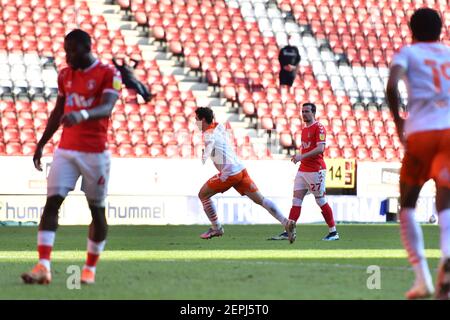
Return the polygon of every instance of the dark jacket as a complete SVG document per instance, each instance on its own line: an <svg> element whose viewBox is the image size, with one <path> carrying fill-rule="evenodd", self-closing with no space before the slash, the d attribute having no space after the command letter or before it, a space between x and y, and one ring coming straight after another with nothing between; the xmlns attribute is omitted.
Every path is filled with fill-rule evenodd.
<svg viewBox="0 0 450 320"><path fill-rule="evenodd" d="M288 65L288 64L297 66L299 63L301 58L299 52L298 48L295 46L287 45L280 50L278 59L279 59L280 64L282 67Z"/></svg>
<svg viewBox="0 0 450 320"><path fill-rule="evenodd" d="M281 67L280 71L279 76L280 85L292 86L294 82L296 76L297 70L289 71L284 70L283 67L287 65L293 65L297 67L299 63L301 58L297 47L288 45L281 49L278 57Z"/></svg>

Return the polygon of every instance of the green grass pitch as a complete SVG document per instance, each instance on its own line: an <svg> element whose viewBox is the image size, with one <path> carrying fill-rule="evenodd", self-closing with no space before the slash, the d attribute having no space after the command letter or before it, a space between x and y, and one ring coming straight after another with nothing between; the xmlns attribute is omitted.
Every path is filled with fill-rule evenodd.
<svg viewBox="0 0 450 320"><path fill-rule="evenodd" d="M268 241L267 238L281 231L278 225L225 225L225 236L203 241L198 235L206 230L207 226L110 226L107 245L97 267L97 281L95 285L71 290L67 288L67 268L71 265L83 265L86 253L87 226L60 227L56 236L56 242L52 257L53 282L49 286L25 285L21 283L20 274L30 269L37 260L36 245L36 227L0 227L0 299L167 299L171 300L186 299L227 300L292 299L404 299L404 293L413 283L413 274L400 241L399 225L337 225L342 240L331 242L320 241L327 231L326 225L297 225L297 241L292 245L285 241ZM426 252L434 277L440 255L438 226L426 224L423 228L426 244ZM369 290L367 286L367 268L370 264L381 267L381 288Z"/></svg>

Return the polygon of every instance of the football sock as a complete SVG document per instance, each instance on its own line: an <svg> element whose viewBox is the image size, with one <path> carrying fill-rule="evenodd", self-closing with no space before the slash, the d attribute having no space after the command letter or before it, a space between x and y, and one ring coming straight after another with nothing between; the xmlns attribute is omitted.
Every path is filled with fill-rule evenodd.
<svg viewBox="0 0 450 320"><path fill-rule="evenodd" d="M218 218L216 213L216 209L213 202L212 202L211 198L207 198L209 199L203 199L201 200L203 207L204 210L214 229L220 229L221 226L219 222L218 223Z"/></svg>
<svg viewBox="0 0 450 320"><path fill-rule="evenodd" d="M101 253L104 249L106 243L106 239L100 242L95 242L89 239L88 238L87 249L87 257L86 264L83 266L95 273L96 269L96 265L98 261L99 257Z"/></svg>
<svg viewBox="0 0 450 320"><path fill-rule="evenodd" d="M335 226L335 222L333 217L333 213L331 208L328 203L325 203L324 205L320 207L322 211L322 214L329 228L330 232L332 232L336 231ZM334 231L331 231L332 228L334 228Z"/></svg>
<svg viewBox="0 0 450 320"><path fill-rule="evenodd" d="M293 198L292 205L289 216L289 219L297 222L300 216L301 212L302 200L297 198Z"/></svg>
<svg viewBox="0 0 450 320"><path fill-rule="evenodd" d="M443 258L450 258L450 209L446 209L438 213L439 220L440 232L440 243L442 255Z"/></svg>
<svg viewBox="0 0 450 320"><path fill-rule="evenodd" d="M43 231L38 231L38 237L37 241L38 245L39 263L43 265L50 271L51 266L50 261L51 252L54 244L55 238L55 231L51 231L41 230Z"/></svg>
<svg viewBox="0 0 450 320"><path fill-rule="evenodd" d="M288 219L286 219L274 202L273 203L270 199L264 198L262 202L262 206L276 219L284 226L287 224Z"/></svg>
<svg viewBox="0 0 450 320"><path fill-rule="evenodd" d="M301 206L292 206L290 210L289 217L290 220L298 221L299 218L301 213Z"/></svg>
<svg viewBox="0 0 450 320"><path fill-rule="evenodd" d="M404 246L407 252L409 261L413 267L416 276L416 280L423 282L429 282L431 277L428 265L425 256L424 244L422 230L420 226L415 219L415 208L402 208L400 212L400 224L401 238Z"/></svg>

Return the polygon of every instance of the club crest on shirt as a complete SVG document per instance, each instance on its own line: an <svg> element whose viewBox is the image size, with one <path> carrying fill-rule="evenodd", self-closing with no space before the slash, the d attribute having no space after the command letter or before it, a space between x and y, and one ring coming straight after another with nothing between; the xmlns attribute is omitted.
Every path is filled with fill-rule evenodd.
<svg viewBox="0 0 450 320"><path fill-rule="evenodd" d="M319 138L321 141L325 140L325 134L321 133L319 134Z"/></svg>
<svg viewBox="0 0 450 320"><path fill-rule="evenodd" d="M92 79L90 80L88 80L87 85L87 89L91 91L95 88L96 84L96 81Z"/></svg>

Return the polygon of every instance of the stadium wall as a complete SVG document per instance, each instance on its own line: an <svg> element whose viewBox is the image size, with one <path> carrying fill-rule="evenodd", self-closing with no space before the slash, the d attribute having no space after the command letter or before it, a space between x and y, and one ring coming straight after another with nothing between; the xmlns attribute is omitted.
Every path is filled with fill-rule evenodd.
<svg viewBox="0 0 450 320"><path fill-rule="evenodd" d="M211 162L202 165L200 160L185 159L113 158L107 203L107 216L110 224L143 224L154 225L177 224L209 224L196 195L205 181L217 172ZM46 179L51 163L51 158L43 158L44 172L35 171L31 157L0 157L0 221L38 222L45 203L46 187ZM357 196L329 196L328 200L334 211L335 220L343 222L386 222L386 217L380 214L380 202L388 197L398 197L398 176L399 164L385 163L359 163L357 174ZM245 161L249 173L263 194L274 200L287 216L291 205L292 187L297 167L287 160ZM262 208L244 197L240 197L236 190L230 190L224 194L214 197L220 219L227 224L269 224L278 222ZM89 210L78 181L77 187L66 199L60 213L60 224L67 225L90 224ZM421 194L418 206L418 221L426 222L434 212L434 184L428 183ZM310 223L323 222L322 216L313 196L307 195L303 204L299 223Z"/></svg>

